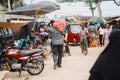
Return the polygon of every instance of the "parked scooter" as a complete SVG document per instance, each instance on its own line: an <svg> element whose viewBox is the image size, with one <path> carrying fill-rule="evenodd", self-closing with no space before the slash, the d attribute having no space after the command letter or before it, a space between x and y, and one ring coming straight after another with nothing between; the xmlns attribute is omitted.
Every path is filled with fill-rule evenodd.
<svg viewBox="0 0 120 80"><path fill-rule="evenodd" d="M44 52L44 50L42 49L36 49L21 51L17 49L5 48L1 49L0 50L0 70L5 71L3 70L8 70L13 72L17 72L18 70L19 74L19 78L20 76L22 71L26 71L30 74L33 75L37 75L41 73L43 71L44 67L44 60L42 56L42 55Z"/></svg>

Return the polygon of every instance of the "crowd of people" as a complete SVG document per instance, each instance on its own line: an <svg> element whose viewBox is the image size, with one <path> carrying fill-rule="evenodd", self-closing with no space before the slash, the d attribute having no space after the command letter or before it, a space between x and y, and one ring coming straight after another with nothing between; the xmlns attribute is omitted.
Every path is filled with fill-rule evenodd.
<svg viewBox="0 0 120 80"><path fill-rule="evenodd" d="M95 63L91 69L90 72L89 80L118 80L120 79L119 76L120 70L119 68L120 64L118 63L119 61L119 55L120 39L120 21L117 21L117 24L114 25L106 24L106 28L105 32L103 27L102 29L102 25L100 29L101 32L100 37L101 41L100 43L101 47L103 44L103 40L104 42L104 44L105 48L101 54L100 54ZM104 40L103 39L101 38L104 38Z"/></svg>
<svg viewBox="0 0 120 80"><path fill-rule="evenodd" d="M112 25L108 23L106 24L95 24L91 22L92 23L84 23L80 24L81 28L79 33L80 35L80 45L82 53L86 55L89 53L88 48L92 47L96 47L98 46L103 47L105 48L102 53L101 53L93 66L90 71L90 75L89 80L118 80L120 79L119 77L120 69L119 71L120 64L118 63L119 59L119 55L120 39L120 23L119 21L116 25ZM64 53L68 53L69 56L71 56L69 45L67 39L67 34L69 27L66 26L68 25L61 24L63 25L59 25L62 23L58 21L55 23L56 21L52 20L47 24L43 24L42 22L41 26L40 24L37 32L32 27L28 37L30 39L26 40L20 40L23 41L22 46L23 47L19 47L18 45L18 48L22 50L22 49L26 50L27 49L33 49L37 48L42 49L40 48L46 47L47 49L46 53L52 53L53 61L53 68L56 69L57 67L60 68L62 67L62 58L64 55ZM19 43L21 43L20 41Z"/></svg>
<svg viewBox="0 0 120 80"><path fill-rule="evenodd" d="M49 53L52 53L54 65L53 66L54 69L62 67L62 58L64 55L64 53L68 53L69 56L71 56L71 55L68 42L67 41L67 33L68 27L64 27L62 28L58 27L58 28L53 26L58 25L57 26L59 25L56 24L54 25L55 21L53 20L51 20L48 24L44 24L40 25L38 29L39 29L37 33L35 32L33 28L32 28L30 33L29 34L29 40L30 40L29 42L30 46L29 44L29 49L38 48L42 48L44 46L47 48ZM116 28L110 24L109 23L105 24L100 24L88 23L90 24L86 23L84 23L80 24L81 27L79 35L80 33L80 45L82 53L84 53L86 55L89 53L88 48L89 47L95 47L99 46L103 47L104 46L106 48L109 42L109 37L111 33L114 29L119 29L117 28Z"/></svg>
<svg viewBox="0 0 120 80"><path fill-rule="evenodd" d="M86 48L91 47L95 47L99 46L104 47L102 46L106 47L109 41L109 39L108 38L112 30L112 27L111 29L110 24L104 24L106 25L102 24L98 24L90 23L89 25L87 24L81 24L82 30L81 28L80 32L81 41L80 39L81 43L82 54L83 52L86 56L88 53L88 49Z"/></svg>
<svg viewBox="0 0 120 80"><path fill-rule="evenodd" d="M90 71L90 75L89 80L118 80L120 79L119 76L120 70L119 68L120 64L118 63L119 61L119 55L120 39L120 31L119 29L120 25L116 26L112 28L112 31L109 30L109 26L107 23L107 27L106 34L108 34L106 38L105 39L106 44L107 42L107 46L105 43L105 48L102 53L101 53L93 66Z"/></svg>
<svg viewBox="0 0 120 80"><path fill-rule="evenodd" d="M81 45L80 43L82 54L83 52L86 56L89 53L88 48L89 47L104 46L105 49L104 50L100 55L91 69L90 72L89 80L119 80L119 64L117 64L117 62L119 59L119 52L120 40L119 42L120 36L120 31L117 27L115 28L110 24L109 23L105 24L101 24L95 25L97 24L90 23L89 26L86 24L81 24L81 28L82 27L79 34L80 34L81 39L80 41ZM67 28L64 28L63 31L61 31L53 26L54 22L55 21L51 21L45 28L46 28L48 34L50 34L48 39L46 40L50 39L50 42L49 43L51 47L51 50L53 58L54 63L53 68L56 69L57 67L60 68L62 67L62 58L64 49L65 47L66 52L71 56L69 46L67 43L67 38L65 33L67 33ZM45 29L41 27L40 30L41 33L46 32L43 30ZM43 40L42 42L44 42ZM114 76L113 74L114 72Z"/></svg>
<svg viewBox="0 0 120 80"><path fill-rule="evenodd" d="M58 66L59 68L62 67L62 58L63 56L69 54L67 55L71 56L69 46L67 42L66 33L67 32L66 29L67 31L66 27L61 28L60 26L59 28L59 26L55 28L54 25L58 26L56 25L60 23L58 22L62 20L55 21L57 22L56 24L54 20L51 20L50 22L46 24L43 22L42 21L40 25L39 26L38 31L35 31L35 27L31 28L31 30L28 35L28 39L27 40L23 40L22 48L19 49L23 50L36 49L36 48L40 49L42 48L46 48L47 54L53 53L52 54L54 64L53 68L56 69ZM62 26L64 26L63 24Z"/></svg>

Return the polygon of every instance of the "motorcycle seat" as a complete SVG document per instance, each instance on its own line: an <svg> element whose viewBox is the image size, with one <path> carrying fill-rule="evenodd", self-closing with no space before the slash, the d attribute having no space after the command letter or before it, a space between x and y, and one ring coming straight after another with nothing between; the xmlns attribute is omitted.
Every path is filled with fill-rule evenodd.
<svg viewBox="0 0 120 80"><path fill-rule="evenodd" d="M20 51L22 56L24 57L25 56L30 56L37 53L40 53L44 50L42 49L32 49L30 50L24 50Z"/></svg>

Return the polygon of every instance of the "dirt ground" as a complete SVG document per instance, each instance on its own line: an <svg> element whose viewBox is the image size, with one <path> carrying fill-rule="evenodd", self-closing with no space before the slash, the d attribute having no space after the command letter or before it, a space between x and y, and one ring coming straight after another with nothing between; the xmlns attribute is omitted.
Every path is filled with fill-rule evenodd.
<svg viewBox="0 0 120 80"><path fill-rule="evenodd" d="M45 67L42 73L38 75L32 76L30 75L26 72L22 72L22 74L20 78L18 77L18 73L16 72L9 72L6 77L5 80L88 80L89 74L89 72L91 68L96 60L98 56L101 52L103 49L103 47L97 47L89 48L88 51L89 52L87 56L85 56L85 55L81 53L81 50L79 46L70 46L71 54L73 55L69 56L67 54L63 57L62 68L57 68L55 71L53 68L53 60L51 55L47 57L49 58L46 60L45 61ZM26 79L27 78L29 79Z"/></svg>

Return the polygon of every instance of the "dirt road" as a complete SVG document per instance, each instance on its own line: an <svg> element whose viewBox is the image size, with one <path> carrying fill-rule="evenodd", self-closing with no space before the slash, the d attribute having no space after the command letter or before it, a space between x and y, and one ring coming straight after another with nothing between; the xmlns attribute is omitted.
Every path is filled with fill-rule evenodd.
<svg viewBox="0 0 120 80"><path fill-rule="evenodd" d="M18 74L17 72L13 73L12 72L8 73L5 79L6 80L26 80L24 79L28 77L29 79L27 80L88 80L89 75L89 71L94 63L98 56L101 52L103 49L103 47L99 47L89 48L89 52L87 56L85 56L85 55L81 53L81 50L79 46L70 46L72 56L65 55L67 56L63 57L63 61L62 68L57 68L55 71L53 68L53 61L51 56L49 56L47 60L45 62L45 67L42 73L36 76L32 76L25 72L22 72L22 74L20 78L19 79Z"/></svg>

